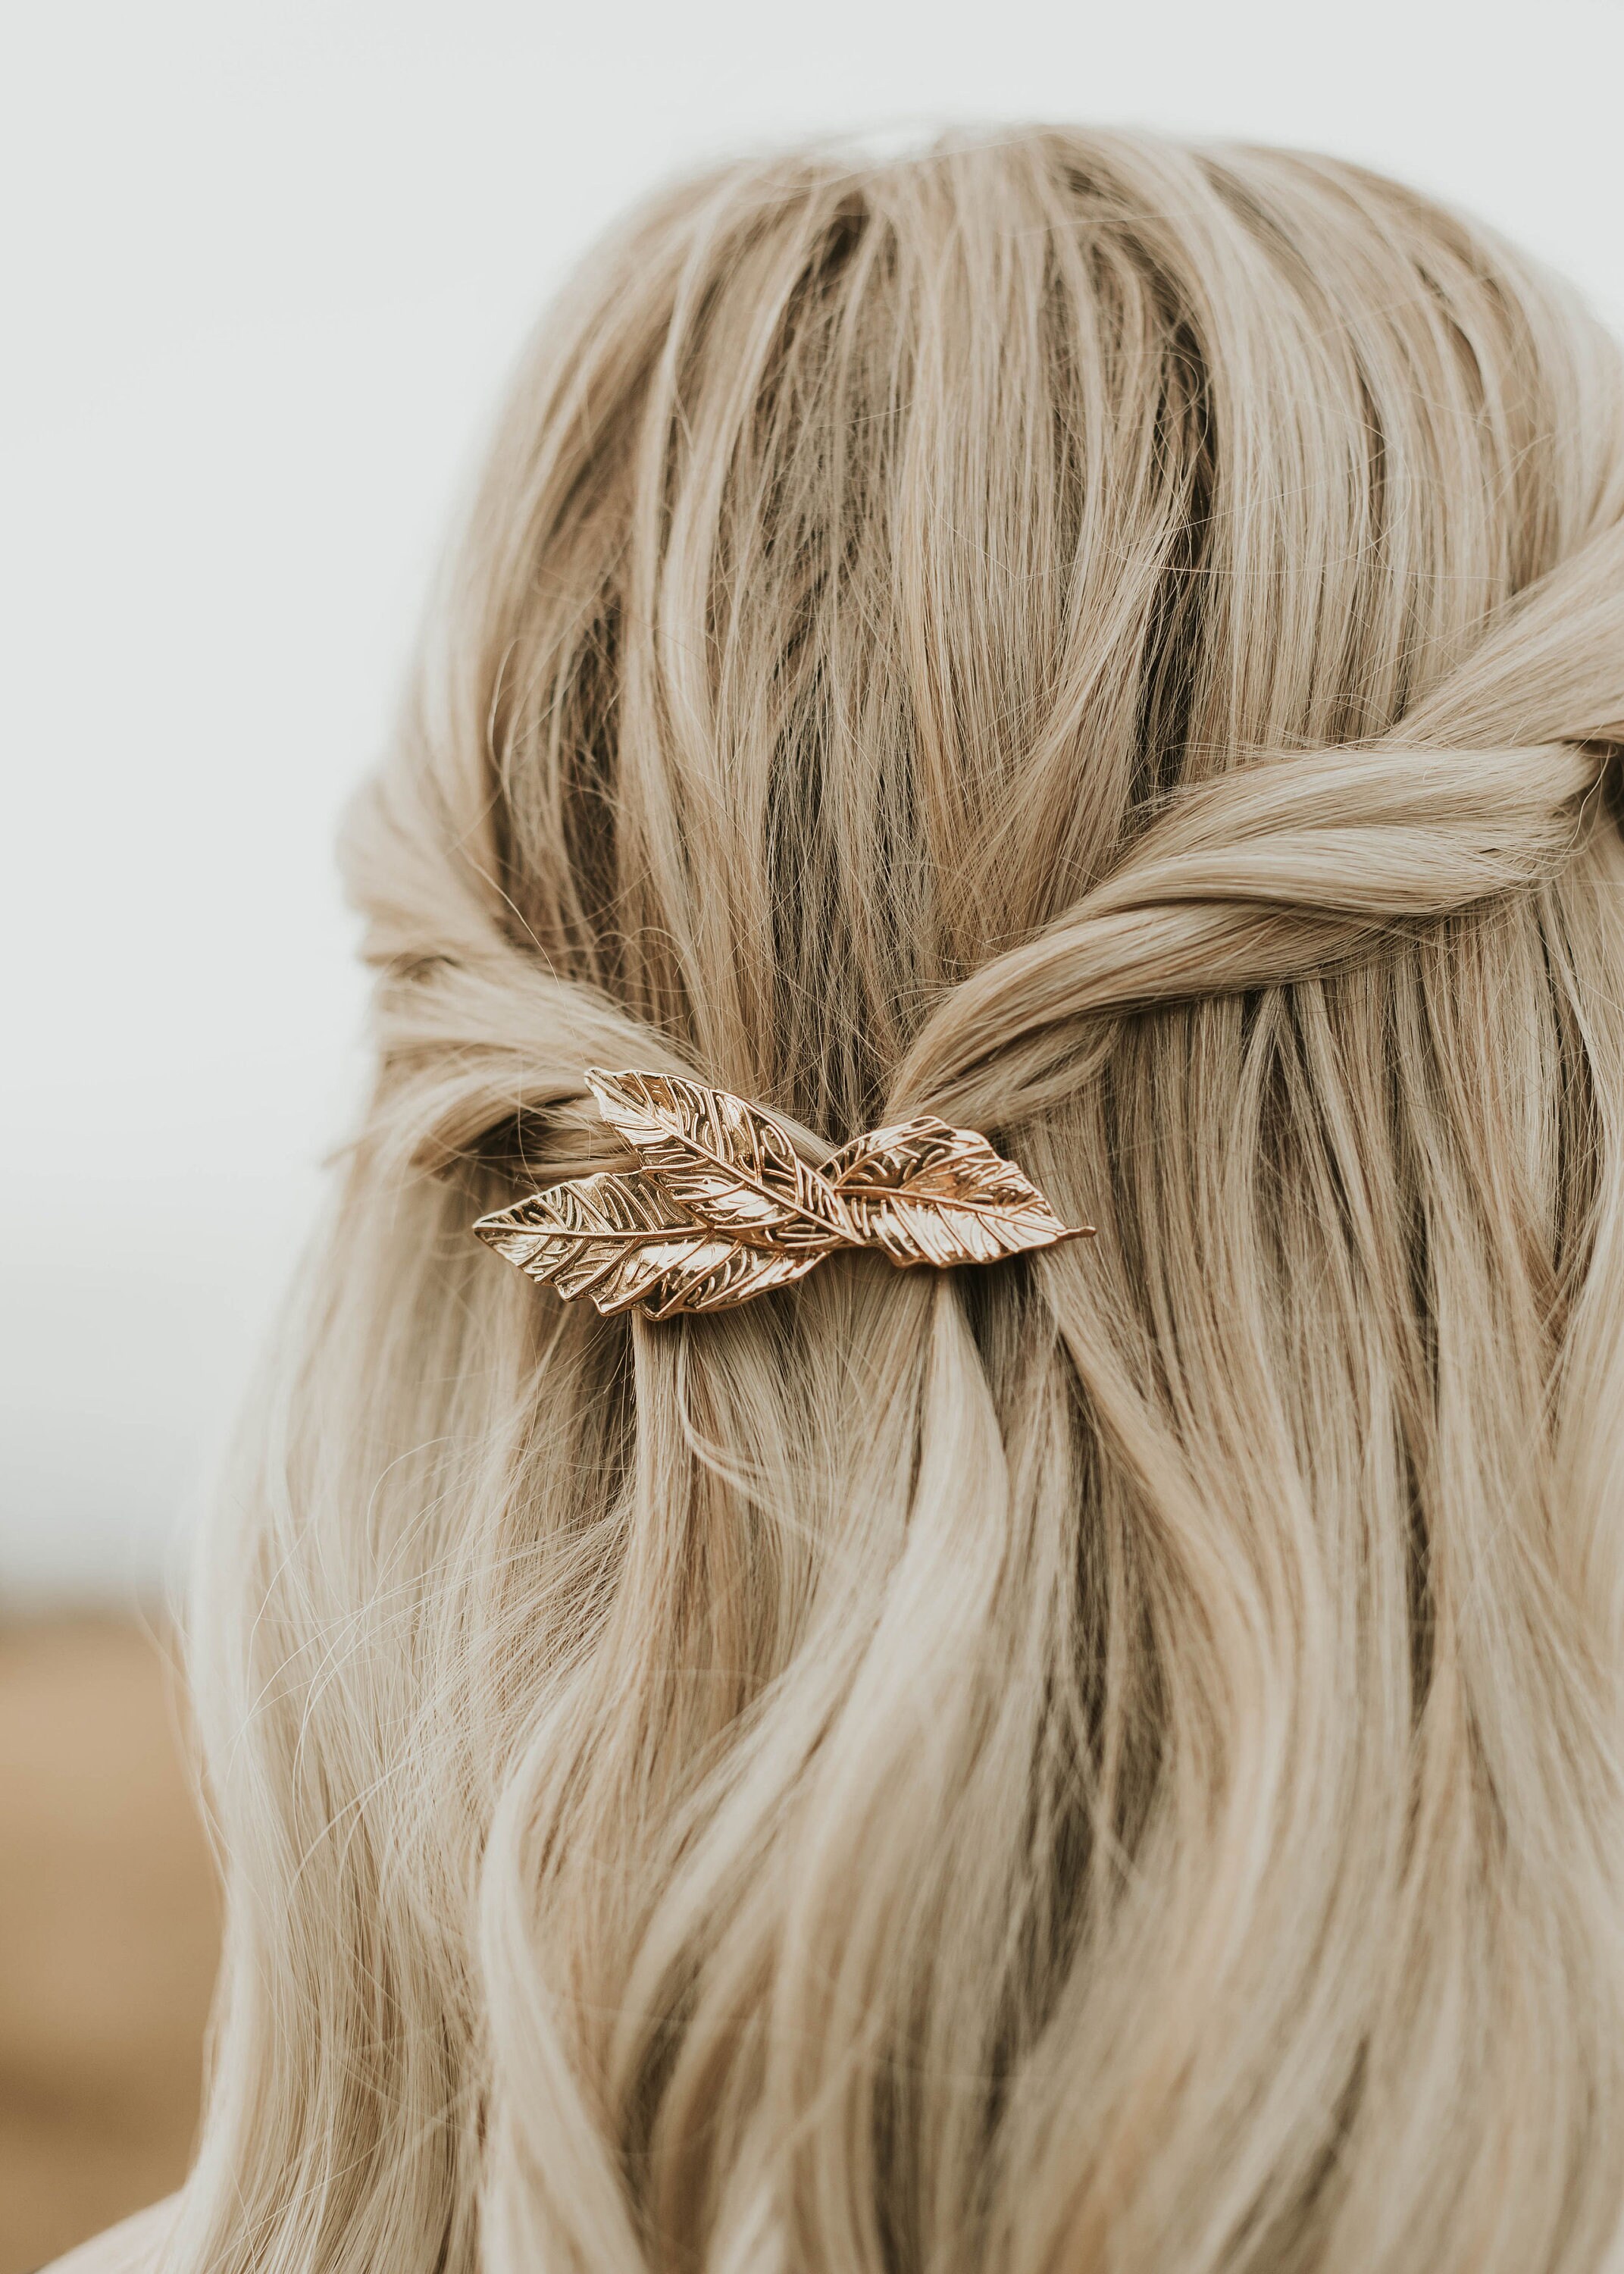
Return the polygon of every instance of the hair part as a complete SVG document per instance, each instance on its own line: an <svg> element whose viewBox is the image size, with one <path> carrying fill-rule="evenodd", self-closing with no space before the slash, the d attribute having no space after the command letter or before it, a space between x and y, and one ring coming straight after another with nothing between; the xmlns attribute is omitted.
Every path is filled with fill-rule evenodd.
<svg viewBox="0 0 1624 2274"><path fill-rule="evenodd" d="M200 2273L1087 2274L1104 2267L1478 2274L1596 2267L1619 2224L1624 2150L1619 1675L1624 1642L1624 856L1602 778L1624 728L1624 393L1617 352L1563 290L1475 224L1332 160L1059 129L1002 135L869 166L811 154L727 170L671 192L593 256L523 366L447 580L394 752L352 817L346 858L378 975L375 1088L205 1556L192 1648L229 1898L208 2119L170 2265ZM467 1235L523 1186L609 1165L583 1073L593 1062L696 1075L772 1108L814 1148L918 1110L984 1129L1094 1240L973 1274L905 1273L855 1253L730 1315L649 1327L540 1294Z"/></svg>

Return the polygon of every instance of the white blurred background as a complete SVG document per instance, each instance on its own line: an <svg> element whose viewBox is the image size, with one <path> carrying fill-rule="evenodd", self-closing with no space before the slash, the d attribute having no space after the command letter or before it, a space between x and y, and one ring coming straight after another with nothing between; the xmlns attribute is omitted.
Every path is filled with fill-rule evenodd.
<svg viewBox="0 0 1624 2274"><path fill-rule="evenodd" d="M624 200L675 167L820 130L911 133L939 120L1088 117L1327 147L1481 211L1576 277L1613 323L1624 326L1624 213L1617 116L1624 76L1624 0L1158 0L1158 5L882 0L526 5L506 0L55 0L15 19L0 55L0 206L7 342L0 364L0 732L4 1011L0 1168L0 1607L127 1598L170 1573L354 1090L363 998L328 849L343 797L381 744L440 535L515 348L560 274Z"/></svg>

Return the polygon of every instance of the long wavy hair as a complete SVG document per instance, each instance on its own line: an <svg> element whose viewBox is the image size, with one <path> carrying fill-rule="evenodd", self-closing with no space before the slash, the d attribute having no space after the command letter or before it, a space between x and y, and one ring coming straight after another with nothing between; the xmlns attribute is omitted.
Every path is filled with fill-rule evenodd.
<svg viewBox="0 0 1624 2274"><path fill-rule="evenodd" d="M347 868L377 972L375 1082L205 1554L192 1647L229 1910L206 2130L167 2265L205 2274L1205 2274L1215 2269L1511 2274L1601 2264L1624 2196L1624 854L1609 771L1624 733L1624 396L1619 354L1566 290L1485 230L1352 165L1311 156L1045 129L868 163L818 153L730 169L666 194L592 256L523 367L438 601L395 743L347 832ZM926 1110L984 1131L1096 1239L974 1272L902 1271L858 1253L730 1314L648 1325L559 1301L469 1237L478 1213L611 1159L583 1076L590 1063L692 1074L777 1111L815 1159L867 1126Z"/></svg>

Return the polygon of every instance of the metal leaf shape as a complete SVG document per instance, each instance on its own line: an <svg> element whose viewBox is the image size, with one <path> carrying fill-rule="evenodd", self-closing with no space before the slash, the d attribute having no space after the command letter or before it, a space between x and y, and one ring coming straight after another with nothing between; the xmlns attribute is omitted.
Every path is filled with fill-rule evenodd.
<svg viewBox="0 0 1624 2274"><path fill-rule="evenodd" d="M855 1231L865 1244L880 1246L897 1265L981 1263L1093 1233L1093 1227L1067 1228L1030 1180L975 1131L952 1127L935 1116L923 1116L854 1138L824 1163L824 1175L835 1190Z"/></svg>
<svg viewBox="0 0 1624 2274"><path fill-rule="evenodd" d="M510 1261L568 1299L586 1295L604 1314L635 1308L650 1319L726 1309L801 1277L833 1249L877 1246L898 1266L980 1264L1092 1233L1093 1227L1067 1228L1030 1180L979 1133L926 1115L855 1138L817 1170L801 1160L787 1131L770 1115L729 1093L673 1077L590 1069L586 1077L605 1118L640 1157L624 1171L561 1182L477 1222L474 1231Z"/></svg>
<svg viewBox="0 0 1624 2274"><path fill-rule="evenodd" d="M700 1222L676 1202L661 1178L644 1170L560 1183L477 1221L472 1228L480 1239L539 1282L551 1282L567 1299L586 1295L605 1316L635 1306L644 1316L660 1320L680 1313L722 1310L801 1276L816 1264L823 1250L794 1252L754 1244Z"/></svg>
<svg viewBox="0 0 1624 2274"><path fill-rule="evenodd" d="M727 1092L679 1079L637 1073L588 1069L586 1078L605 1117L658 1176L671 1199L705 1224L748 1242L814 1256L853 1241L853 1229L827 1178L801 1160L786 1132L772 1117Z"/></svg>

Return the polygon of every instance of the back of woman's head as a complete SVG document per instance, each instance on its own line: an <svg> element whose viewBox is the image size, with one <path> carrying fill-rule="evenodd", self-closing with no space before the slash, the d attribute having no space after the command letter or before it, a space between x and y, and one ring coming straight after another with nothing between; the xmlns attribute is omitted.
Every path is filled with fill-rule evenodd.
<svg viewBox="0 0 1624 2274"><path fill-rule="evenodd" d="M197 1671L231 1886L212 2108L176 2263L199 2269L872 2274L1591 2268L1617 2225L1624 2158L1619 1679L1624 1606L1624 867L1605 765L1624 729L1624 403L1615 352L1556 286L1484 232L1346 164L1054 131L873 164L783 160L704 179L646 212L587 267L513 394L394 754L354 817L347 858L379 973L375 1091L199 1598ZM905 1271L857 1252L725 1316L632 1323L538 1289L468 1237L479 1212L612 1159L586 1066L689 1073L776 1111L809 1152L918 1111L987 1132L1093 1239L970 1272Z"/></svg>

